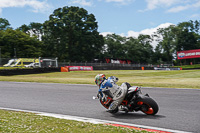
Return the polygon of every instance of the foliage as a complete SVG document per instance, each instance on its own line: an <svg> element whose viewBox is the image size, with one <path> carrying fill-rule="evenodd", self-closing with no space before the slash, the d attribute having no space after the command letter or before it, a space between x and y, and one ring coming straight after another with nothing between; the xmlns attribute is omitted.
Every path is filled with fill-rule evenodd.
<svg viewBox="0 0 200 133"><path fill-rule="evenodd" d="M37 57L41 56L41 50L42 42L41 42L35 37L31 37L28 35L18 30L8 29L7 29L3 31L0 31L0 43L1 53L4 53L0 56L4 58L17 57L28 57L26 58L33 57Z"/></svg>
<svg viewBox="0 0 200 133"><path fill-rule="evenodd" d="M0 31L3 30L4 30L8 28L9 28L10 24L8 20L3 18L0 18Z"/></svg>
<svg viewBox="0 0 200 133"><path fill-rule="evenodd" d="M185 50L200 49L200 37L199 32L200 34L199 29L200 23L198 21L192 22L194 21L190 21L188 22L183 22L179 24L178 24L177 28L178 30L174 33L176 33L177 45L176 50L178 51Z"/></svg>
<svg viewBox="0 0 200 133"><path fill-rule="evenodd" d="M37 38L37 39L41 40L41 36L43 35L43 24L39 23L38 23L33 22L28 25L29 26L25 25L25 24L18 28L19 30L24 32L25 33L30 35L31 36L36 36Z"/></svg>
<svg viewBox="0 0 200 133"><path fill-rule="evenodd" d="M126 38L125 37L121 37L120 35L113 34L109 34L105 37L104 38L104 50L103 52L105 57L116 58L124 58L125 54L125 47L124 43L126 42Z"/></svg>
<svg viewBox="0 0 200 133"><path fill-rule="evenodd" d="M162 56L161 56L163 61L165 61L169 63L173 60L173 54L175 53L175 49L174 34L173 30L174 26L170 26L170 27L164 29L162 28L163 29L158 29L157 34L159 35L158 38L159 38L157 47L156 48L157 51L156 52L160 51L160 52Z"/></svg>
<svg viewBox="0 0 200 133"><path fill-rule="evenodd" d="M44 33L43 40L45 44L45 49L47 56L56 56L61 60L68 59L66 60L75 61L89 61L93 59L97 56L101 49L103 44L103 37L98 33L97 28L98 28L96 20L94 15L92 14L88 14L88 13L85 9L77 7L62 7L64 8L59 8L54 11L53 14L50 15L49 20L45 21L44 26Z"/></svg>
<svg viewBox="0 0 200 133"><path fill-rule="evenodd" d="M120 36L121 35L112 34L108 34L104 39L105 44L104 47L104 52L103 50L104 57L106 57L118 59L128 59L133 61L136 63L150 63L151 61L151 57L153 53L153 49L150 43L152 41L150 36L148 35L140 35L137 39L132 37L128 38Z"/></svg>

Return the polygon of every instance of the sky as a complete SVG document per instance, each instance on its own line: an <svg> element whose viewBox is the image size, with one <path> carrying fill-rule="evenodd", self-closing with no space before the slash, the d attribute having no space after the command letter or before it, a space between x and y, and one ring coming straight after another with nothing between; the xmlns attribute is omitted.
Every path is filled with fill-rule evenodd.
<svg viewBox="0 0 200 133"><path fill-rule="evenodd" d="M89 14L94 14L98 23L98 30L103 36L109 33L113 33L128 37L131 36L136 37L140 34L151 34L159 28L163 28L167 27L172 24L177 25L178 23L185 22L191 20L200 20L200 0L0 0L0 17L8 20L14 29L19 27L24 24L28 25L32 22L44 23L48 19L50 14L52 14L55 9L60 8L66 6L77 6L83 8L87 10Z"/></svg>

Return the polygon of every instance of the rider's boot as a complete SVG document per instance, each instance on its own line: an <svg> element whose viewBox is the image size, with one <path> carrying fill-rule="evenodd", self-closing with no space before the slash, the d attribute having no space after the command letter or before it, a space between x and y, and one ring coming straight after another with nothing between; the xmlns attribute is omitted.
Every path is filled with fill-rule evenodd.
<svg viewBox="0 0 200 133"><path fill-rule="evenodd" d="M108 112L113 113L117 113L118 111L118 102L117 101L113 101L109 107L108 110Z"/></svg>

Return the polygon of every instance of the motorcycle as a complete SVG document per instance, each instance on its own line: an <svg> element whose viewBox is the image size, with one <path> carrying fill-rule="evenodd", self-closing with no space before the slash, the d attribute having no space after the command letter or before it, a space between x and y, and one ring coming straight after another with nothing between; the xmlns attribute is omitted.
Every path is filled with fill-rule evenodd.
<svg viewBox="0 0 200 133"><path fill-rule="evenodd" d="M120 104L118 108L111 112L109 113L117 113L119 111L125 111L125 113L137 111L141 111L146 114L149 115L154 115L158 112L159 108L158 105L148 94L142 95L141 88L142 87L133 86L129 86L128 89L128 91L124 99L121 104ZM101 104L107 109L108 109L110 105L113 101L109 93L110 93L109 90L106 90L102 92L105 94L105 98L103 99L100 94L96 97L93 96L93 99L99 99Z"/></svg>

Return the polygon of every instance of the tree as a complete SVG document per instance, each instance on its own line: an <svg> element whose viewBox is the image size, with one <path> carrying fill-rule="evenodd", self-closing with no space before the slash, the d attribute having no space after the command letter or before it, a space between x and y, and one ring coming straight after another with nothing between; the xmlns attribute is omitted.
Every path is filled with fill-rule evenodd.
<svg viewBox="0 0 200 133"><path fill-rule="evenodd" d="M126 56L127 59L131 60L135 63L139 63L141 62L140 58L141 60L142 53L141 49L141 45L139 45L139 43L138 39L131 37L129 38L128 38L125 44Z"/></svg>
<svg viewBox="0 0 200 133"><path fill-rule="evenodd" d="M153 63L160 64L164 63L162 62L165 61L167 60L165 56L162 51L163 51L161 45L158 44L154 50L153 57L152 56Z"/></svg>
<svg viewBox="0 0 200 133"><path fill-rule="evenodd" d="M9 28L10 24L8 20L1 18L0 19L0 30L7 30L5 29Z"/></svg>
<svg viewBox="0 0 200 133"><path fill-rule="evenodd" d="M33 22L28 25L29 26L25 25L25 24L18 28L19 30L24 32L25 33L30 35L31 36L36 36L40 41L43 34L43 24L39 23L38 23Z"/></svg>
<svg viewBox="0 0 200 133"><path fill-rule="evenodd" d="M200 47L199 39L200 39L199 31L199 27L200 23L198 21L192 22L194 21L190 21L188 22L184 22L180 23L177 25L177 29L175 33L176 33L177 48L176 49L177 51L186 50L199 49Z"/></svg>
<svg viewBox="0 0 200 133"><path fill-rule="evenodd" d="M19 30L25 33L30 35L29 31L30 29L30 27L25 24L24 24L18 28Z"/></svg>
<svg viewBox="0 0 200 133"><path fill-rule="evenodd" d="M104 47L104 52L103 50L104 57L106 57L118 59L124 59L131 60L136 63L151 63L151 58L153 54L153 48L150 44L150 43L152 40L150 36L148 35L139 35L139 37L137 38L130 37L130 38L119 36L121 35L112 34L108 34L104 39L105 44Z"/></svg>
<svg viewBox="0 0 200 133"><path fill-rule="evenodd" d="M125 44L126 52L126 58L133 61L135 63L142 63L147 64L145 63L150 63L152 62L153 48L150 44L152 41L151 37L148 35L139 35L138 38L135 38L131 37L127 39L125 40L127 40Z"/></svg>
<svg viewBox="0 0 200 133"><path fill-rule="evenodd" d="M159 40L158 44L159 46L157 47L157 53L159 50L158 49L162 49L160 51L161 51L163 56L161 57L163 57L162 60L166 62L171 63L174 57L176 46L176 40L175 42L176 38L174 37L176 37L173 31L174 31L175 26L172 25L167 28L162 28L158 29L156 34L158 34L159 39L157 40Z"/></svg>
<svg viewBox="0 0 200 133"><path fill-rule="evenodd" d="M94 15L92 14L88 14L88 13L85 9L77 7L62 7L64 8L59 8L55 10L54 10L53 14L50 15L49 20L45 21L44 25L43 23L44 29L44 35L42 38L45 44L45 49L47 57L48 56L56 56L60 59L62 60L79 61L90 61L99 55L103 45L103 36L99 35L97 23Z"/></svg>
<svg viewBox="0 0 200 133"><path fill-rule="evenodd" d="M10 58L15 57L15 49L16 51L16 55L21 58L23 57L28 58L33 57L37 57L41 56L41 50L42 42L40 41L35 37L31 37L28 35L19 30L7 29L4 31L0 31L0 45L1 49L2 57L6 58Z"/></svg>
<svg viewBox="0 0 200 133"><path fill-rule="evenodd" d="M148 35L142 35L142 34L138 36L138 39L139 43L141 46L142 55L140 60L142 61L140 62L147 63L151 63L152 61L153 52L153 48L151 44L152 40L152 38Z"/></svg>
<svg viewBox="0 0 200 133"><path fill-rule="evenodd" d="M109 34L105 37L104 38L104 43L105 41L104 50L105 48L104 52L104 56L106 57L118 59L124 59L125 57L125 44L124 46L126 39L125 37L121 37L120 35L113 34Z"/></svg>

